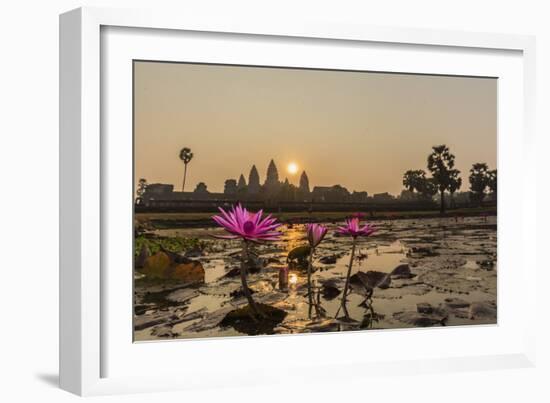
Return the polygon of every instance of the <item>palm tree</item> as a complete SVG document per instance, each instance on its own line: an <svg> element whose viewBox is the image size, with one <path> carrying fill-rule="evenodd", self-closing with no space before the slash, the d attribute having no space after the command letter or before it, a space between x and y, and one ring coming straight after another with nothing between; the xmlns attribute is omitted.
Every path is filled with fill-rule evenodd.
<svg viewBox="0 0 550 403"><path fill-rule="evenodd" d="M459 176L460 172L459 170L453 169L450 174L449 190L450 196L450 203L451 207L454 207L454 193L458 190L459 190L462 184L462 180Z"/></svg>
<svg viewBox="0 0 550 403"><path fill-rule="evenodd" d="M488 185L489 173L488 165L485 163L475 163L470 170L470 175L469 179L470 185L470 189L475 202L479 205L483 199L485 195L485 190Z"/></svg>
<svg viewBox="0 0 550 403"><path fill-rule="evenodd" d="M187 167L188 163L192 160L193 156L193 153L192 153L190 148L186 147L183 147L180 152L179 157L183 162L185 167L184 170L183 182L182 187L182 192L184 192L185 185L186 179Z"/></svg>
<svg viewBox="0 0 550 403"><path fill-rule="evenodd" d="M455 156L450 153L449 149L446 145L432 146L432 152L428 157L428 168L432 174L432 178L440 193L441 197L440 212L444 214L445 208L445 204L444 193L449 187L451 179L451 173L454 167L454 162Z"/></svg>
<svg viewBox="0 0 550 403"><path fill-rule="evenodd" d="M421 170L407 170L403 176L403 185L408 191L412 192L416 191L421 192L421 188L426 175L425 171Z"/></svg>

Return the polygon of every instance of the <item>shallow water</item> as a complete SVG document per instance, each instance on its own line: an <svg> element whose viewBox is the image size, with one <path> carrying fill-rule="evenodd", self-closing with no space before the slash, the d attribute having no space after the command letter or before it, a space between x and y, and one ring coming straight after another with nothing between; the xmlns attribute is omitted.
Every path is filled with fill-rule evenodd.
<svg viewBox="0 0 550 403"><path fill-rule="evenodd" d="M365 328L397 328L430 325L455 325L496 323L496 217L469 217L463 219L443 218L395 220L374 222L379 229L373 236L358 242L352 273L374 271L390 273L400 264L409 264L413 278L402 279L393 277L388 288L375 288L370 306L361 305L365 298L355 291L350 294L346 305L351 321L334 320L341 301L341 294L334 299L320 298L320 305L325 312L322 318L310 320L308 316L307 285L307 272L302 268L290 265L290 276L295 275L298 281L286 290L280 290L278 284L278 269L287 265L288 251L306 243L304 225L282 226L283 235L282 240L253 248L263 268L259 273L249 275L248 282L256 300L283 309L288 315L272 332L276 334L321 331L354 330ZM239 261L231 255L241 250L238 241L213 240L212 235L224 232L218 228L160 229L156 234L164 236L196 237L213 241L213 247L199 259L205 270L205 284L196 288L199 294L180 305L170 306L164 313L190 319L174 325L158 324L135 332L135 340L148 340L165 337L186 338L243 335L233 328L216 326L216 320L231 310L246 305L244 298L232 297L231 293L240 290L240 279L223 277L229 270L238 266ZM335 282L342 290L350 257L351 239L333 236L335 224L329 224L329 234L316 250L313 263L315 271L312 277L315 290L320 291L323 283L328 280ZM420 314L418 304L434 308L434 313ZM334 264L323 264L321 259L336 255ZM160 314L153 307L146 315ZM376 321L366 323L364 318L372 318L373 313Z"/></svg>

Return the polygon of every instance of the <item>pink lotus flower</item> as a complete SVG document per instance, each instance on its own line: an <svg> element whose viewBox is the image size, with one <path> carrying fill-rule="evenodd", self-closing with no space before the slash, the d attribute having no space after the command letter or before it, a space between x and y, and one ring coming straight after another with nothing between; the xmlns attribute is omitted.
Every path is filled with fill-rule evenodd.
<svg viewBox="0 0 550 403"><path fill-rule="evenodd" d="M346 220L345 225L337 228L337 232L341 235L345 235L350 236L354 238L361 236L368 236L375 232L376 229L371 225L367 223L362 227L360 227L360 221L358 217L354 217Z"/></svg>
<svg viewBox="0 0 550 403"><path fill-rule="evenodd" d="M323 239L327 233L328 229L324 226L319 224L307 224L307 234L309 243L311 248L316 248Z"/></svg>
<svg viewBox="0 0 550 403"><path fill-rule="evenodd" d="M271 241L278 240L282 234L276 230L280 225L270 214L266 217L262 217L263 211L261 210L255 213L250 212L238 204L229 211L225 211L219 207L221 214L212 217L215 222L232 235L219 235L218 238L229 239L236 239L240 238L246 241L252 241L256 242L263 241Z"/></svg>

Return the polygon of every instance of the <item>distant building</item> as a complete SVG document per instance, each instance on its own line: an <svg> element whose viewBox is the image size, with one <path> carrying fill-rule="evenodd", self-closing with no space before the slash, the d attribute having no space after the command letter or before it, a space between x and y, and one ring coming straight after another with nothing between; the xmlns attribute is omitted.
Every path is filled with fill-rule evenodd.
<svg viewBox="0 0 550 403"><path fill-rule="evenodd" d="M305 171L303 171L300 177L299 185L299 189L302 193L306 194L310 194L309 180L307 175Z"/></svg>
<svg viewBox="0 0 550 403"><path fill-rule="evenodd" d="M354 202L358 202L360 203L369 201L368 200L368 192L364 191L353 191L353 192L350 196L350 200Z"/></svg>
<svg viewBox="0 0 550 403"><path fill-rule="evenodd" d="M227 195L234 195L236 194L238 189L237 185L237 181L234 179L228 179L225 181L224 188L224 194Z"/></svg>
<svg viewBox="0 0 550 403"><path fill-rule="evenodd" d="M383 192L385 193L378 193L373 195L373 201L378 202L390 202L395 200L395 197L387 192Z"/></svg>
<svg viewBox="0 0 550 403"><path fill-rule="evenodd" d="M247 190L247 186L246 181L243 174L241 174L238 181L237 188L239 192L242 192Z"/></svg>
<svg viewBox="0 0 550 403"><path fill-rule="evenodd" d="M203 182L199 182L201 183L198 183L194 191L194 193L199 194L208 194L207 185Z"/></svg>
<svg viewBox="0 0 550 403"><path fill-rule="evenodd" d="M164 195L168 193L172 193L174 188L174 186L169 184L165 184L155 183L153 184L149 184L146 189L144 193L144 194L147 193L151 195Z"/></svg>
<svg viewBox="0 0 550 403"><path fill-rule="evenodd" d="M331 187L315 186L311 192L311 196L314 201L336 202L348 200L350 195L349 191L345 188L339 185L329 186Z"/></svg>
<svg viewBox="0 0 550 403"><path fill-rule="evenodd" d="M258 171L255 165L253 165L251 169L249 174L248 187L248 193L253 195L259 193L260 189L260 181Z"/></svg>

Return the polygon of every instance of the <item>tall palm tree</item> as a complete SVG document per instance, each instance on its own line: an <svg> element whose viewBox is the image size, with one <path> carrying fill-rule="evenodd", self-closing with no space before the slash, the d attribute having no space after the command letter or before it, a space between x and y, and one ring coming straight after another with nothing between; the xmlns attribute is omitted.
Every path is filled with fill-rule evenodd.
<svg viewBox="0 0 550 403"><path fill-rule="evenodd" d="M446 145L432 146L432 152L428 157L428 168L431 172L433 181L437 186L441 196L440 212L444 214L445 208L445 201L444 194L446 190L448 190L450 184L450 180L454 166L454 162L455 156L450 153L449 149Z"/></svg>
<svg viewBox="0 0 550 403"><path fill-rule="evenodd" d="M192 153L190 148L186 147L185 147L181 149L179 156L179 158L183 161L184 165L184 172L182 188L182 192L184 192L185 185L186 179L187 167L188 163L192 160L193 156L193 153Z"/></svg>

